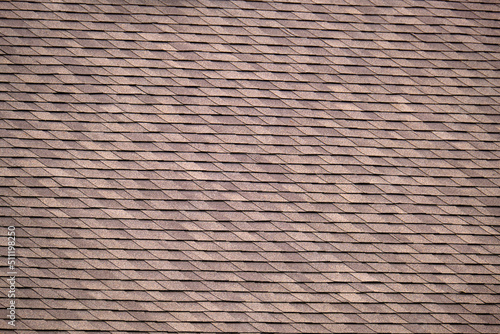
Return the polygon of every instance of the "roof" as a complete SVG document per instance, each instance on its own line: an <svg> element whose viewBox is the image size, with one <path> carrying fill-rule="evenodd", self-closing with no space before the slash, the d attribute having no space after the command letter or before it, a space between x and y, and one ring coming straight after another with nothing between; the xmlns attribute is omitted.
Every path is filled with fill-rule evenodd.
<svg viewBox="0 0 500 334"><path fill-rule="evenodd" d="M1 226L16 226L17 333L189 333L500 333L499 124L500 84L499 1L319 0L284 1L206 0L0 1L0 118ZM2 305L8 305L6 283L1 290ZM5 319L0 322L2 332L12 328Z"/></svg>

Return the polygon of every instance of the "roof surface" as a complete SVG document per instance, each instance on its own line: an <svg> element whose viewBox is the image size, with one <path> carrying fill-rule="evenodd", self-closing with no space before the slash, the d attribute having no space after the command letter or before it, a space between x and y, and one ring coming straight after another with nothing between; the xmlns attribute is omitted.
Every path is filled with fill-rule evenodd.
<svg viewBox="0 0 500 334"><path fill-rule="evenodd" d="M0 119L1 225L17 227L17 333L69 332L74 333L216 333L500 333L500 187L500 73L500 5L498 1L323 0L278 1L210 0L90 0L52 1L0 1ZM2 305L7 305L5 275L2 269ZM0 330L11 329L3 315Z"/></svg>

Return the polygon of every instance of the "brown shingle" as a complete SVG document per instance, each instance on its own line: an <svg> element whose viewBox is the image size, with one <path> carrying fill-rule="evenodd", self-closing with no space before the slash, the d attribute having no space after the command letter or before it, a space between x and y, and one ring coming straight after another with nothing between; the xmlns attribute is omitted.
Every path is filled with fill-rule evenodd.
<svg viewBox="0 0 500 334"><path fill-rule="evenodd" d="M17 227L19 281L30 306L18 309L24 331L189 332L357 333L392 332L498 332L498 272L498 134L496 113L499 105L495 47L497 5L462 1L422 1L417 8L399 0L387 2L358 0L332 3L264 1L231 1L118 4L51 3L41 0L34 2L15 1L2 3L3 64L0 133L0 202L2 223Z"/></svg>

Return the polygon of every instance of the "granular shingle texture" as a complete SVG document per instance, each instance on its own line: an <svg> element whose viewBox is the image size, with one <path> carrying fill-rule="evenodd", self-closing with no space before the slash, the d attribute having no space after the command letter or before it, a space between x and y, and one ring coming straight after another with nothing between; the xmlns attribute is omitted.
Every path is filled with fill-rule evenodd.
<svg viewBox="0 0 500 334"><path fill-rule="evenodd" d="M500 333L500 128L500 3L495 0L300 0L251 1L241 0L40 0L0 2L0 203L2 256L6 256L6 226L16 226L17 333ZM1 291L3 309L0 330L8 333L6 270L4 266Z"/></svg>

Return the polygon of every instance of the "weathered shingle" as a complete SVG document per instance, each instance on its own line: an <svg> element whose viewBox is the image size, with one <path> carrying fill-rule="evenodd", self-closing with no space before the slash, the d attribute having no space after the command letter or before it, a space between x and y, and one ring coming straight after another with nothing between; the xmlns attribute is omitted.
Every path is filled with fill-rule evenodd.
<svg viewBox="0 0 500 334"><path fill-rule="evenodd" d="M500 331L499 280L500 92L499 4L488 1L285 1L208 0L182 1L0 1L0 218L3 226L17 226L17 332L134 333L492 333ZM0 327L4 331L12 330L5 318ZM2 301L9 302L4 288Z"/></svg>

